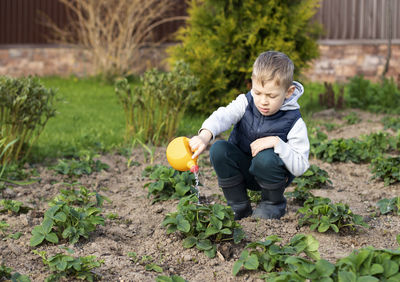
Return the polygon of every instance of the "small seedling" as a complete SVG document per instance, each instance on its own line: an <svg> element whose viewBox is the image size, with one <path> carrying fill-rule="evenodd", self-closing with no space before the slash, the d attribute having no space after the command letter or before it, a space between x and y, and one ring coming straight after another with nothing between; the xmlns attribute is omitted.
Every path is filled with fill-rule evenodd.
<svg viewBox="0 0 400 282"><path fill-rule="evenodd" d="M79 177L83 175L89 175L95 172L99 172L102 170L106 170L110 167L107 164L103 163L99 160L94 161L92 155L88 154L89 155L84 156L79 159L63 160L59 160L57 165L51 168L60 174L67 175L70 177Z"/></svg>
<svg viewBox="0 0 400 282"><path fill-rule="evenodd" d="M352 112L350 113L343 118L347 123L347 124L352 125L360 122L361 120L361 118L356 114L358 113Z"/></svg>
<svg viewBox="0 0 400 282"><path fill-rule="evenodd" d="M0 279L2 282L4 278L6 280L4 281L21 282L29 282L31 281L29 277L26 275L21 275L21 274L17 272L13 273L13 269L9 267L2 263L0 266Z"/></svg>
<svg viewBox="0 0 400 282"><path fill-rule="evenodd" d="M400 215L400 197L396 197L389 199L385 198L378 201L377 205L381 214L385 214L392 213L399 215Z"/></svg>
<svg viewBox="0 0 400 282"><path fill-rule="evenodd" d="M156 282L188 282L188 281L181 277L177 275L171 275L170 277L166 276L157 276L156 278Z"/></svg>
<svg viewBox="0 0 400 282"><path fill-rule="evenodd" d="M13 200L6 199L2 199L1 201L0 199L0 213L4 213L5 212L17 214L22 213L27 213L31 208L24 206L22 202Z"/></svg>

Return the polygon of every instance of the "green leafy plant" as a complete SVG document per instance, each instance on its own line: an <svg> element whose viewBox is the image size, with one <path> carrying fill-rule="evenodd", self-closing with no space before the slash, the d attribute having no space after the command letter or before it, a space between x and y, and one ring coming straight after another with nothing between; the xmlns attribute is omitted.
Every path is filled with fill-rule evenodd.
<svg viewBox="0 0 400 282"><path fill-rule="evenodd" d="M321 257L318 251L319 242L311 235L296 234L287 245L282 246L276 245L282 239L275 235L269 236L263 241L252 242L246 245L245 249L242 252L239 259L234 264L232 272L235 277L242 268L249 270L255 270L260 269L269 272L275 272L281 269L288 269L292 266L285 261L290 257L302 254L315 261Z"/></svg>
<svg viewBox="0 0 400 282"><path fill-rule="evenodd" d="M165 276L159 275L161 276L157 276L155 281L158 282L189 282L180 276L174 275L169 276L171 277Z"/></svg>
<svg viewBox="0 0 400 282"><path fill-rule="evenodd" d="M306 224L310 224L310 229L323 233L331 229L336 232L339 232L342 228L349 227L352 231L357 226L369 227L363 220L362 216L353 213L347 204L339 203L333 204L329 198L313 197L306 200L302 208L300 208L296 213L303 215L299 220L299 225L301 226Z"/></svg>
<svg viewBox="0 0 400 282"><path fill-rule="evenodd" d="M102 207L104 202L104 201L111 202L111 200L107 197L102 195L97 192L93 192L89 191L86 187L82 185L78 185L78 189L73 188L74 184L70 185L72 189L62 189L59 194L54 197L49 203L50 206L56 205L59 202L63 202L69 205L73 205L83 207Z"/></svg>
<svg viewBox="0 0 400 282"><path fill-rule="evenodd" d="M351 78L348 84L348 96L346 100L347 103L350 107L363 109L375 112L390 112L397 113L400 106L400 91L397 86L394 80L385 78L381 82L377 83L372 83L368 80L367 80L362 76L356 76Z"/></svg>
<svg viewBox="0 0 400 282"><path fill-rule="evenodd" d="M126 130L125 137L126 141L139 140L144 144L151 143L154 145L159 145L173 138L187 106L194 96L197 78L191 74L188 65L181 61L174 63L173 68L170 72L160 72L154 69L146 72L141 78L141 83L132 89L129 84L127 79L121 79L116 82L115 87L115 92L121 103L125 112Z"/></svg>
<svg viewBox="0 0 400 282"><path fill-rule="evenodd" d="M150 271L154 271L159 273L163 272L163 271L162 267L161 267L155 263L153 257L151 256L145 255L140 258L139 257L136 252L128 252L128 254L127 254L134 263L138 263L143 265L145 266L145 270Z"/></svg>
<svg viewBox="0 0 400 282"><path fill-rule="evenodd" d="M315 196L310 192L308 188L296 186L294 190L291 192L285 192L285 196L289 198L293 198L295 202L299 203L299 204L303 205L306 200Z"/></svg>
<svg viewBox="0 0 400 282"><path fill-rule="evenodd" d="M7 222L2 220L1 222L0 220L0 231L4 237L5 235L6 237L6 232L8 231L9 225Z"/></svg>
<svg viewBox="0 0 400 282"><path fill-rule="evenodd" d="M390 129L396 130L400 130L400 117L394 116L385 116L385 117L381 119L381 121L383 124L385 129L392 128Z"/></svg>
<svg viewBox="0 0 400 282"><path fill-rule="evenodd" d="M0 278L1 280L6 279L10 279L5 281L20 282L29 282L31 281L27 275L21 275L21 274L17 272L13 273L13 269L9 267L2 263L0 266Z"/></svg>
<svg viewBox="0 0 400 282"><path fill-rule="evenodd" d="M164 201L170 199L177 198L181 198L188 195L196 193L195 184L195 178L194 174L187 171L183 172L178 171L172 168L161 165L157 165L153 166L147 166L143 172L143 175L149 178L154 181L145 184L144 187L148 189L148 197L153 196L153 202Z"/></svg>
<svg viewBox="0 0 400 282"><path fill-rule="evenodd" d="M81 237L88 238L90 233L95 230L98 224L104 225L104 218L98 215L101 213L101 209L94 207L77 207L77 208L70 206L64 202L60 201L53 205L45 212L42 224L34 227L32 231L32 236L30 240L30 246L36 246L40 244L45 240L54 243L58 243L60 239L67 239L71 244L75 244L79 239Z"/></svg>
<svg viewBox="0 0 400 282"><path fill-rule="evenodd" d="M279 50L287 54L293 61L298 73L306 67L309 61L318 56L318 46L316 40L320 31L311 20L319 3L315 0L299 1L248 0L244 1L239 0L225 1L205 0L203 1L189 1L188 13L189 17L185 25L177 32L177 40L183 44L176 44L167 50L170 55L169 62L183 60L190 65L191 70L200 79L199 86L200 94L194 99L193 110L206 113L210 113L219 106L227 104L239 94L248 91L253 63L259 54L267 50ZM295 19L290 16L294 13L297 15Z"/></svg>
<svg viewBox="0 0 400 282"><path fill-rule="evenodd" d="M389 134L380 132L362 136L360 139L353 138L345 139L341 138L337 139L318 141L312 142L311 154L320 159L329 162L344 162L351 161L355 163L367 162L372 160L386 152L397 149L397 141L395 137L391 137Z"/></svg>
<svg viewBox="0 0 400 282"><path fill-rule="evenodd" d="M356 114L358 113L352 112L342 118L346 121L347 124L351 125L359 123L361 120L361 118Z"/></svg>
<svg viewBox="0 0 400 282"><path fill-rule="evenodd" d="M348 256L337 261L335 273L338 281L399 281L400 279L399 265L400 261L400 249L396 250L389 250L385 249L381 250L371 247L367 247L360 250L355 250Z"/></svg>
<svg viewBox="0 0 400 282"><path fill-rule="evenodd" d="M57 281L64 277L65 279L75 278L81 280L89 281L93 281L98 278L96 274L92 272L93 269L101 266L104 262L103 260L99 260L96 256L74 257L67 255L63 253L59 253L53 256L48 257L46 251L39 251L33 250L33 252L41 257L44 264L48 266L48 267L52 273L50 276L45 279L45 281ZM73 251L69 249L69 253L73 253Z"/></svg>
<svg viewBox="0 0 400 282"><path fill-rule="evenodd" d="M382 156L378 156L378 157L372 160L371 167L372 167L371 171L373 174L372 179L379 179L383 180L385 185L387 186L400 181L400 158L399 156L395 157L390 157L386 158Z"/></svg>
<svg viewBox="0 0 400 282"><path fill-rule="evenodd" d="M399 215L400 215L400 197L394 197L390 199L385 198L378 201L377 204L378 207L381 214L385 214L392 213Z"/></svg>
<svg viewBox="0 0 400 282"><path fill-rule="evenodd" d="M7 162L17 162L21 159L27 157L33 145L42 132L48 120L55 115L55 110L53 104L55 94L54 90L45 88L40 82L38 78L29 77L27 78L13 78L4 76L0 76L0 141L0 152L2 152L0 159L0 164L3 165ZM9 150L4 150L6 146L10 146Z"/></svg>
<svg viewBox="0 0 400 282"><path fill-rule="evenodd" d="M208 205L197 204L198 200L197 196L191 195L181 199L177 208L177 212L167 214L162 223L162 226L167 227L167 235L178 231L185 237L183 244L183 248L190 248L195 247L200 250L205 252L208 257L213 258L216 254L216 243L233 240L235 244L240 242L245 236L240 224L235 221L233 212L230 207L218 204Z"/></svg>
<svg viewBox="0 0 400 282"><path fill-rule="evenodd" d="M60 159L58 160L58 164L51 168L60 174L67 175L70 177L79 177L83 175L89 175L95 172L99 172L102 170L106 170L110 167L99 160L93 160L93 158L90 154L77 159L64 160Z"/></svg>
<svg viewBox="0 0 400 282"><path fill-rule="evenodd" d="M293 181L299 188L316 189L318 189L328 184L332 184L332 183L327 172L316 165L312 164L306 172L301 176L300 177L296 177Z"/></svg>
<svg viewBox="0 0 400 282"><path fill-rule="evenodd" d="M22 213L26 213L32 208L25 206L24 206L22 202L8 199L1 199L0 202L0 213L4 213L5 212L17 214Z"/></svg>

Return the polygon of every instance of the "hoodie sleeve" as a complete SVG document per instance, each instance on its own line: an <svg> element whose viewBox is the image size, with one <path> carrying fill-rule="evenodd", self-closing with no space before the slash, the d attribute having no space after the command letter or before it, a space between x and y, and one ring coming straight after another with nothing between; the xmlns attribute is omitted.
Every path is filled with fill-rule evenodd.
<svg viewBox="0 0 400 282"><path fill-rule="evenodd" d="M226 107L220 107L209 116L203 123L201 128L199 132L204 129L209 130L212 134L212 140L214 140L216 136L225 131L231 128L231 126L237 123L243 116L245 112L248 102L245 94L241 94Z"/></svg>
<svg viewBox="0 0 400 282"><path fill-rule="evenodd" d="M288 140L287 144L279 138L279 143L274 147L274 152L277 153L282 160L289 171L295 176L299 176L303 174L310 166L308 161L310 146L308 138L306 124L301 117L294 125L287 135Z"/></svg>

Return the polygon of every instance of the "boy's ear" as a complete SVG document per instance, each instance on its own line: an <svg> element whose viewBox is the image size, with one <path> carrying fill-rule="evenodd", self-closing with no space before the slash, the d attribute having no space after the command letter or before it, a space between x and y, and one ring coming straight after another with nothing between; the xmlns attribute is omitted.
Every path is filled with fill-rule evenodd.
<svg viewBox="0 0 400 282"><path fill-rule="evenodd" d="M285 97L286 99L290 98L292 94L293 94L295 90L295 86L293 85L291 85L288 89Z"/></svg>

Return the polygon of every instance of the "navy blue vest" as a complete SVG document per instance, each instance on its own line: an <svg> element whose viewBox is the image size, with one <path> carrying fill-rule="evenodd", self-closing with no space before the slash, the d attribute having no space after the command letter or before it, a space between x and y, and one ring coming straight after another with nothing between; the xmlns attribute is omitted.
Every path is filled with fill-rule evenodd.
<svg viewBox="0 0 400 282"><path fill-rule="evenodd" d="M235 126L231 133L228 141L236 145L244 152L248 154L251 154L250 144L254 141L260 138L270 136L276 136L281 138L285 142L287 142L287 135L295 123L301 116L299 109L294 110L284 111L280 110L276 113L270 116L263 116L255 106L251 92L249 92L245 95L248 101L248 105L242 118Z"/></svg>

